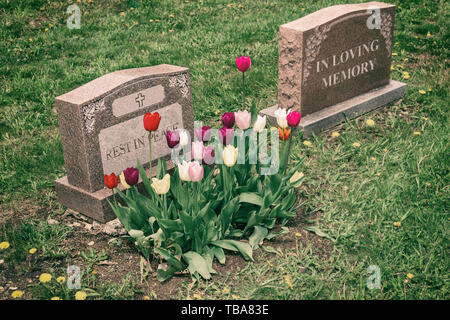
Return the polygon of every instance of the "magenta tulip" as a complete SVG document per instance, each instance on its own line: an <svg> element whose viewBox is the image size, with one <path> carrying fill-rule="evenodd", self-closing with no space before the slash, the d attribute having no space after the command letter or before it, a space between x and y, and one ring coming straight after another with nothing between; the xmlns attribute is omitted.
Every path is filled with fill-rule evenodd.
<svg viewBox="0 0 450 320"><path fill-rule="evenodd" d="M227 112L222 115L222 122L225 127L229 128L233 128L235 121L235 116L234 112Z"/></svg>
<svg viewBox="0 0 450 320"><path fill-rule="evenodd" d="M192 161L189 166L188 172L189 174L190 180L194 182L198 182L202 180L204 173L204 169L202 165L195 161Z"/></svg>
<svg viewBox="0 0 450 320"><path fill-rule="evenodd" d="M210 145L210 146L205 147L203 155L202 163L208 165L209 165L213 164L215 155L214 146Z"/></svg>
<svg viewBox="0 0 450 320"><path fill-rule="evenodd" d="M294 110L290 112L289 113L286 118L288 126L293 127L299 126L298 125L299 123L301 118L301 114L298 112Z"/></svg>
<svg viewBox="0 0 450 320"><path fill-rule="evenodd" d="M236 58L236 65L239 71L244 72L245 72L249 69L251 65L251 61L250 57L241 56Z"/></svg>
<svg viewBox="0 0 450 320"><path fill-rule="evenodd" d="M234 130L232 129L230 129L224 126L218 130L219 132L219 137L224 145L227 145L232 143L233 142L234 134Z"/></svg>
<svg viewBox="0 0 450 320"><path fill-rule="evenodd" d="M199 140L205 142L209 141L211 136L211 132L210 129L212 129L208 126L202 126L202 127L197 129L196 132L196 134Z"/></svg>
<svg viewBox="0 0 450 320"><path fill-rule="evenodd" d="M136 185L138 181L139 177L139 172L136 168L132 167L130 167L123 171L126 183L131 186Z"/></svg>
<svg viewBox="0 0 450 320"><path fill-rule="evenodd" d="M170 131L168 130L166 134L167 143L169 147L169 148L173 148L180 143L180 135L178 131Z"/></svg>

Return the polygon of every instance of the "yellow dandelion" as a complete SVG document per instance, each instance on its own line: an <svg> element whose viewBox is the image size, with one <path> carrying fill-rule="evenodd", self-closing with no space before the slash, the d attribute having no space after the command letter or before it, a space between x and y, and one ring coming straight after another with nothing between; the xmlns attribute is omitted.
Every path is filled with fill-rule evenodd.
<svg viewBox="0 0 450 320"><path fill-rule="evenodd" d="M213 113L216 115L218 115L220 112L220 110L217 110Z"/></svg>
<svg viewBox="0 0 450 320"><path fill-rule="evenodd" d="M376 161L376 158L374 157L369 158L373 161Z"/></svg>
<svg viewBox="0 0 450 320"><path fill-rule="evenodd" d="M403 69L403 66L398 64L397 66L396 64L396 67L401 69L402 67Z"/></svg>
<svg viewBox="0 0 450 320"><path fill-rule="evenodd" d="M95 274L93 275L97 274L97 270L95 268L91 273L91 274Z"/></svg>
<svg viewBox="0 0 450 320"><path fill-rule="evenodd" d="M336 138L340 136L340 133L336 131L332 132L331 136L334 138Z"/></svg>
<svg viewBox="0 0 450 320"><path fill-rule="evenodd" d="M398 56L398 53L394 52L392 52L392 56Z"/></svg>
<svg viewBox="0 0 450 320"><path fill-rule="evenodd" d="M393 71L395 70L395 67L393 66L392 65L390 69Z"/></svg>
<svg viewBox="0 0 450 320"><path fill-rule="evenodd" d="M121 16L125 16L125 12L121 12L120 14Z"/></svg>
<svg viewBox="0 0 450 320"><path fill-rule="evenodd" d="M193 294L194 299L201 300L202 300L202 298L200 294L194 293L196 294Z"/></svg>
<svg viewBox="0 0 450 320"><path fill-rule="evenodd" d="M21 298L23 295L23 291L19 290L16 290L12 292L11 297L15 299Z"/></svg>
<svg viewBox="0 0 450 320"><path fill-rule="evenodd" d="M52 280L52 275L48 273L44 273L40 275L39 280L41 283L45 283L50 282L51 278Z"/></svg>
<svg viewBox="0 0 450 320"><path fill-rule="evenodd" d="M37 249L35 248L31 248L30 250L29 248L29 253L32 254L36 253Z"/></svg>
<svg viewBox="0 0 450 320"><path fill-rule="evenodd" d="M387 153L388 151L385 147L383 150L384 153Z"/></svg>
<svg viewBox="0 0 450 320"><path fill-rule="evenodd" d="M354 147L355 147L359 148L361 145L359 142L355 142L351 145Z"/></svg>
<svg viewBox="0 0 450 320"><path fill-rule="evenodd" d="M399 221L395 222L392 224L396 227L400 227L401 226L401 222L397 222Z"/></svg>
<svg viewBox="0 0 450 320"><path fill-rule="evenodd" d="M371 119L367 119L365 122L365 123L368 127L372 127L375 126L375 121Z"/></svg>
<svg viewBox="0 0 450 320"><path fill-rule="evenodd" d="M409 280L413 279L414 277L415 276L411 273L409 273L406 275Z"/></svg>
<svg viewBox="0 0 450 320"><path fill-rule="evenodd" d="M293 289L293 287L290 276L288 275L285 276L285 281L287 285L288 285L291 290Z"/></svg>
<svg viewBox="0 0 450 320"><path fill-rule="evenodd" d="M150 297L146 295L145 297L144 295L144 300L150 300Z"/></svg>
<svg viewBox="0 0 450 320"><path fill-rule="evenodd" d="M225 294L229 294L230 293L230 289L226 287L224 289L223 287L222 293Z"/></svg>
<svg viewBox="0 0 450 320"><path fill-rule="evenodd" d="M381 173L379 172L378 171L376 175L378 176L381 176Z"/></svg>
<svg viewBox="0 0 450 320"><path fill-rule="evenodd" d="M431 33L429 31L427 34L427 37L431 37Z"/></svg>
<svg viewBox="0 0 450 320"><path fill-rule="evenodd" d="M433 90L430 88L428 88L428 91L431 92Z"/></svg>
<svg viewBox="0 0 450 320"><path fill-rule="evenodd" d="M240 296L233 294L232 293L231 297L236 300L240 299Z"/></svg>
<svg viewBox="0 0 450 320"><path fill-rule="evenodd" d="M55 296L56 297L53 297L49 300L61 300L59 297Z"/></svg>
<svg viewBox="0 0 450 320"><path fill-rule="evenodd" d="M295 236L299 238L300 237L302 237L301 233L297 232L296 234L295 232Z"/></svg>
<svg viewBox="0 0 450 320"><path fill-rule="evenodd" d="M313 145L310 141L306 140L303 142L304 145L310 148L312 148Z"/></svg>
<svg viewBox="0 0 450 320"><path fill-rule="evenodd" d="M77 291L75 294L75 299L78 300L85 300L87 296L87 293L83 291Z"/></svg>
<svg viewBox="0 0 450 320"><path fill-rule="evenodd" d="M152 19L150 19L149 22L154 22L154 20Z"/></svg>
<svg viewBox="0 0 450 320"><path fill-rule="evenodd" d="M29 38L29 41L32 42L33 42L33 38Z"/></svg>
<svg viewBox="0 0 450 320"><path fill-rule="evenodd" d="M0 250L4 250L9 248L10 247L10 243L6 241L2 242L0 244Z"/></svg>
<svg viewBox="0 0 450 320"><path fill-rule="evenodd" d="M407 57L405 58L404 59L405 62L409 60Z"/></svg>
<svg viewBox="0 0 450 320"><path fill-rule="evenodd" d="M421 89L420 91L419 89L419 93L423 95L426 94L426 91Z"/></svg>
<svg viewBox="0 0 450 320"><path fill-rule="evenodd" d="M66 280L64 276L61 276L59 277L55 280L59 283L64 283Z"/></svg>
<svg viewBox="0 0 450 320"><path fill-rule="evenodd" d="M186 298L186 300L192 300L192 298L188 295Z"/></svg>
<svg viewBox="0 0 450 320"><path fill-rule="evenodd" d="M413 135L421 135L421 132L417 131L415 131L414 130Z"/></svg>
<svg viewBox="0 0 450 320"><path fill-rule="evenodd" d="M47 28L44 29L46 33L47 32L50 30Z"/></svg>
<svg viewBox="0 0 450 320"><path fill-rule="evenodd" d="M174 18L174 14L169 14L169 18Z"/></svg>

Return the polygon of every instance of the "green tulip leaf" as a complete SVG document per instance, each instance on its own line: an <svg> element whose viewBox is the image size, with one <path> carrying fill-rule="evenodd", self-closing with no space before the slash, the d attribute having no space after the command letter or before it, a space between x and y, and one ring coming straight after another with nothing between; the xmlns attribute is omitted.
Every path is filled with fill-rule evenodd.
<svg viewBox="0 0 450 320"><path fill-rule="evenodd" d="M184 253L182 256L188 265L188 269L193 276L196 272L200 275L205 279L210 279L211 275L209 271L208 264L207 260L200 255L196 252L192 251L191 251Z"/></svg>

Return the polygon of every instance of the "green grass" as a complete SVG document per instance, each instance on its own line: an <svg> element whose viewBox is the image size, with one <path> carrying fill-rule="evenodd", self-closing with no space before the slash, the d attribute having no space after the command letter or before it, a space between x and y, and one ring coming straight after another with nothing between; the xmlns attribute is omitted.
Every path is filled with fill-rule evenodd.
<svg viewBox="0 0 450 320"><path fill-rule="evenodd" d="M449 5L443 1L406 1L390 1L397 4L392 79L408 82L408 91L404 99L382 110L344 124L337 129L341 135L333 139L328 132L310 139L314 147L308 148L298 141L293 151L307 157L306 181L304 187L306 217L320 216L313 224L332 239L333 252L330 257L318 257L313 247L300 247L300 258L285 253L281 256L267 255L275 267L264 263L252 264L219 282L200 283L195 289L181 289L179 297L190 295L196 290L211 298L230 298L233 293L243 298L306 299L449 299L448 259L449 147L448 69L449 49ZM55 97L106 73L121 69L166 63L190 67L195 117L206 123L218 120L215 112L234 111L240 107L240 75L234 67L234 56L245 54L252 57L252 67L246 78L248 103L262 109L277 103L277 80L278 26L335 3L336 1L241 1L136 1L133 9L130 1L83 1L80 5L82 13L81 30L70 30L65 26L67 1L2 1L0 7L3 23L0 27L1 46L0 82L3 88L0 99L0 203L18 207L25 198L47 205L51 214L55 211L53 181L65 173L61 144L53 105ZM24 227L0 234L0 242L6 240L24 250L37 241L51 251L69 233L31 221L28 229ZM368 290L366 270L369 265L380 266L382 290ZM132 287L106 284L104 297L132 297ZM50 228L52 234L40 243L35 231ZM363 121L369 117L375 120L376 126L369 129ZM405 284L406 273L414 273L414 278ZM290 275L293 290L286 284L285 275ZM223 294L222 287L231 287L231 293ZM403 79L403 71L409 72L410 79ZM401 222L401 227L394 227L393 222ZM359 148L352 146L355 141L361 144Z"/></svg>

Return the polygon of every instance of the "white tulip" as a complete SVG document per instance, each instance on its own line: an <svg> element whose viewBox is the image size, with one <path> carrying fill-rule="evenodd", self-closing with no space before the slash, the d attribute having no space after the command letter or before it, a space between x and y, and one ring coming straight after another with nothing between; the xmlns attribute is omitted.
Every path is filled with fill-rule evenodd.
<svg viewBox="0 0 450 320"><path fill-rule="evenodd" d="M260 132L265 128L266 124L266 116L261 117L263 116L258 115L255 123L253 129L256 132Z"/></svg>
<svg viewBox="0 0 450 320"><path fill-rule="evenodd" d="M282 108L278 108L274 113L275 116L279 127L281 128L285 128L288 126L287 119L287 110Z"/></svg>
<svg viewBox="0 0 450 320"><path fill-rule="evenodd" d="M179 133L180 140L179 143L181 147L183 147L187 145L189 141L189 138L187 132L184 130L180 130Z"/></svg>
<svg viewBox="0 0 450 320"><path fill-rule="evenodd" d="M190 166L190 162L187 162L183 160L182 164L178 163L178 171L180 179L184 181L190 181L189 171L188 171Z"/></svg>
<svg viewBox="0 0 450 320"><path fill-rule="evenodd" d="M238 154L238 149L231 145L228 145L224 148L223 153L223 160L225 165L229 167L230 167L234 166L237 160Z"/></svg>

